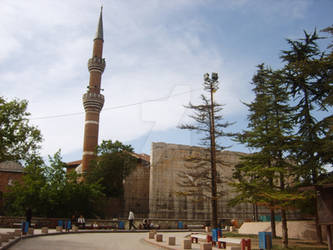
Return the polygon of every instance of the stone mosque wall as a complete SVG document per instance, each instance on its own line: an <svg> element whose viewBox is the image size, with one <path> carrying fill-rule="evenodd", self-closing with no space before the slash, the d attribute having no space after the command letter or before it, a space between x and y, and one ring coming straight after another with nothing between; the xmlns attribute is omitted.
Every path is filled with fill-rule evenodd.
<svg viewBox="0 0 333 250"><path fill-rule="evenodd" d="M149 177L150 173L149 160L148 161L140 159L137 164L137 166L131 173L124 181L124 207L122 216L127 217L129 211L134 211L136 218L147 218L149 211Z"/></svg>
<svg viewBox="0 0 333 250"><path fill-rule="evenodd" d="M199 203L188 197L182 196L177 193L183 188L176 184L180 181L179 172L184 169L185 164L193 164L185 160L190 156L203 156L207 153L203 148L199 147L162 143L152 143L150 173L149 200L149 218L160 218L198 220L210 220L211 205L209 199ZM227 206L227 202L236 195L231 192L231 187L225 182L221 188L226 192L218 202L218 219L234 219L249 220L253 219L253 206L250 204L243 204L232 207ZM221 152L217 152L217 159L224 160L222 164L217 166L218 174L224 176L227 180L232 181L232 172L235 165L240 162L240 156L245 153L226 151ZM268 213L267 209L259 208L259 213Z"/></svg>

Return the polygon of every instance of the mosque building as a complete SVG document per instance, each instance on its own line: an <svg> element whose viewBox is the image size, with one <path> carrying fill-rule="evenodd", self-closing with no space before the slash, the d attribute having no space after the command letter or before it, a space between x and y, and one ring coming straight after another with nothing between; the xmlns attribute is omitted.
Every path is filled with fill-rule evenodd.
<svg viewBox="0 0 333 250"><path fill-rule="evenodd" d="M211 202L207 200L202 200L198 202L188 197L179 195L183 189L179 184L180 180L180 172L184 171L186 165L195 163L190 163L185 159L192 155L200 156L205 154L206 149L199 147L171 144L160 142L158 143L152 143L151 156L144 154L132 154L137 160L137 166L123 182L124 186L124 196L123 201L112 199L110 208L108 212L107 216L111 217L118 216L126 216L130 209L134 211L137 217L142 217L172 219L185 219L206 221L210 221ZM103 53L103 29L102 8L101 10L97 30L93 45L93 52L92 57L88 61L88 67L90 74L89 86L87 91L83 96L83 104L85 112L83 152L82 160L67 163L67 171L75 170L81 173L85 173L89 171L88 164L95 156L94 150L98 144L99 119L100 113L104 103L104 97L101 93L101 84L102 74L105 68L105 59L102 57ZM235 218L245 220L249 220L259 213L267 212L267 210L255 207L251 204L243 204L232 207L227 206L228 201L234 196L228 183L232 181L232 173L234 166L240 162L240 158L244 153L233 152L229 151L217 152L218 159L223 159L223 164L218 166L217 172L223 176L226 181L220 185L220 189L224 190L224 194L218 203L218 217L221 219L230 219Z"/></svg>

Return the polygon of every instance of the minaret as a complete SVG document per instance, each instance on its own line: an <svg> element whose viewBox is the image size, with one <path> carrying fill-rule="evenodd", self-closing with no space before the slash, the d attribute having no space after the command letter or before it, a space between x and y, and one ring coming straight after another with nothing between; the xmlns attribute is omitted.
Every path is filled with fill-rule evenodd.
<svg viewBox="0 0 333 250"><path fill-rule="evenodd" d="M88 61L88 67L90 74L89 84L87 92L83 96L83 104L85 111L84 143L83 144L82 172L83 173L87 173L89 163L95 156L95 150L98 143L99 120L100 112L103 106L104 102L104 96L100 94L101 88L101 77L105 67L105 60L102 56L103 46L103 33L102 10L101 6L99 21L95 39L94 39L92 59L91 57Z"/></svg>

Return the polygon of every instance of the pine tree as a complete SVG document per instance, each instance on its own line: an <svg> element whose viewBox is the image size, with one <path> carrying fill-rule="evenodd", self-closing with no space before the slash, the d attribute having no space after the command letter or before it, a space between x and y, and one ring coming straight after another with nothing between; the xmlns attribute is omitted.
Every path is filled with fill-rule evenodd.
<svg viewBox="0 0 333 250"><path fill-rule="evenodd" d="M292 111L288 104L288 94L280 71L274 71L263 64L258 66L258 70L251 83L254 85L255 100L251 103L247 105L250 113L248 117L248 129L237 136L236 140L255 150L256 152L248 156L243 157L242 163L237 166L233 176L240 181L233 185L239 193L232 202L250 202L269 207L271 211L271 227L273 237L276 237L275 224L275 209L281 209L283 232L283 243L286 248L288 245L288 237L286 219L286 211L291 205L292 201L302 198L294 193L292 184L293 180L292 171L292 166L288 161L287 157L292 145L292 138L291 133L293 128L293 124L290 119L290 115Z"/></svg>
<svg viewBox="0 0 333 250"><path fill-rule="evenodd" d="M211 218L211 224L214 229L218 227L217 217L218 213L217 202L223 193L221 186L223 176L219 176L216 169L220 161L216 159L216 150L223 150L227 147L217 143L223 136L231 136L223 130L232 124L224 121L221 112L223 110L222 105L214 101L214 94L219 88L218 76L217 73L212 73L212 79L209 78L209 74L205 74L204 79L204 90L208 92L209 96L201 95L202 104L196 105L190 103L185 107L193 111L193 113L190 117L194 120L195 124L184 124L179 127L182 129L191 130L204 135L201 139L201 145L206 148L205 157L193 157L188 159L195 167L189 167L184 172L180 174L181 184L185 195L196 196L199 194L205 195L211 202L212 215Z"/></svg>
<svg viewBox="0 0 333 250"><path fill-rule="evenodd" d="M325 146L327 148L327 143L332 144L327 139L327 133L329 133L329 123L332 119L331 115L320 121L316 119L315 113L320 110L324 113L328 111L328 107L330 98L329 94L332 93L332 73L333 67L332 60L332 56L320 51L318 44L319 37L316 31L312 33L305 32L305 38L295 41L291 40L287 40L290 46L289 50L283 51L281 58L286 64L283 70L287 85L294 102L296 103L294 107L295 110L294 121L297 125L297 142L298 148L294 152L295 159L300 167L298 173L304 181L304 185L316 185L318 181L318 176L326 171L323 167L325 163L325 159L332 159L332 149L328 155L323 154ZM316 211L317 237L318 242L322 242L321 229L318 223L318 216Z"/></svg>

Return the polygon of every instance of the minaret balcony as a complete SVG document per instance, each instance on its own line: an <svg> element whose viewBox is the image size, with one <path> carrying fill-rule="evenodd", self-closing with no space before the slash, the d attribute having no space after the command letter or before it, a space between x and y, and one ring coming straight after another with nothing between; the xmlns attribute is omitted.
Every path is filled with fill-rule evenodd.
<svg viewBox="0 0 333 250"><path fill-rule="evenodd" d="M100 112L104 104L104 96L101 94L90 92L88 92L83 95L83 105L85 110L88 111L96 111Z"/></svg>
<svg viewBox="0 0 333 250"><path fill-rule="evenodd" d="M93 70L96 70L101 72L102 73L104 72L105 66L105 59L103 58L97 57L93 57L88 60L88 66L89 72Z"/></svg>

